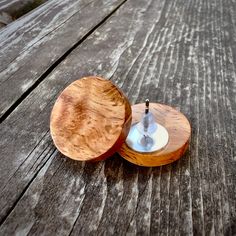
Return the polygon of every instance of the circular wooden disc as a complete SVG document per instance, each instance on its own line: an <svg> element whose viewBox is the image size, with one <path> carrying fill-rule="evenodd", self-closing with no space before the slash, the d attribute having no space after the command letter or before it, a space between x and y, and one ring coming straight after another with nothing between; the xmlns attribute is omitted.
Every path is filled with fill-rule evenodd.
<svg viewBox="0 0 236 236"><path fill-rule="evenodd" d="M127 136L131 123L131 108L127 99L124 95L111 81L103 79L99 77L85 77L70 84L60 95L56 101L51 114L50 125L50 129L53 140L57 148L66 156L76 160L86 161L91 160L103 160L115 153L120 148Z"/></svg>
<svg viewBox="0 0 236 236"><path fill-rule="evenodd" d="M169 136L169 141L167 145L161 150L156 152L146 153L140 153L135 151L128 147L126 143L124 143L118 152L123 158L132 163L142 166L152 167L157 166L168 164L180 158L188 148L191 130L190 124L187 119L184 115L173 108L169 106L155 103L150 103L150 110L155 117L156 121L167 129ZM137 104L132 106L132 124L139 122L144 112L145 104Z"/></svg>

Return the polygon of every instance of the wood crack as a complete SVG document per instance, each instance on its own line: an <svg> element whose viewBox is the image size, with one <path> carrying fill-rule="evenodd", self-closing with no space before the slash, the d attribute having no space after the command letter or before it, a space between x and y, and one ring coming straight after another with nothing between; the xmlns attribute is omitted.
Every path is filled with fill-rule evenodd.
<svg viewBox="0 0 236 236"><path fill-rule="evenodd" d="M90 2L85 5L77 11L64 21L62 22L52 30L45 34L41 37L35 42L28 47L26 48L22 51L21 52L22 54L27 51L31 48L38 43L47 36L56 31L64 25L73 17L76 15L88 6L96 1L97 0L94 0ZM8 65L14 62L20 55L18 55L18 56L14 58L10 61L9 61ZM0 83L0 84L5 81L11 78L15 75L15 73L13 74L5 80L1 80ZM6 70L7 70L7 66L5 69L0 70L0 73Z"/></svg>
<svg viewBox="0 0 236 236"><path fill-rule="evenodd" d="M87 33L75 44L68 50L58 59L35 81L16 101L10 106L0 118L0 125L17 107L43 80L60 64L66 59L69 54L73 51L82 43L94 32L102 25L119 9L127 0L124 0L99 23L94 27Z"/></svg>
<svg viewBox="0 0 236 236"><path fill-rule="evenodd" d="M5 216L1 219L0 223L0 227L3 224L11 213L13 211L17 204L24 195L31 184L34 180L36 176L37 176L41 169L43 169L43 168L51 157L57 152L56 148L55 151L49 156L47 160L41 168L36 172L35 173L33 177L27 184L12 206L9 208Z"/></svg>

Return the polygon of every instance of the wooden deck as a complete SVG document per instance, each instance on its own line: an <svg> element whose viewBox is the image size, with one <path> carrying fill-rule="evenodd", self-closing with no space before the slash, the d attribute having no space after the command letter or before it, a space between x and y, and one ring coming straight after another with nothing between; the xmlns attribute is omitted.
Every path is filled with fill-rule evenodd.
<svg viewBox="0 0 236 236"><path fill-rule="evenodd" d="M236 4L235 0L149 0L51 0L35 10L0 30L0 235L175 235L236 235ZM187 116L192 126L192 137L189 150L185 156L175 163L163 167L151 168L138 167L125 161L117 154L106 161L93 164L73 161L65 157L57 151L52 141L49 130L49 118L52 107L58 95L69 83L86 75L98 75L111 80L123 90L132 104L142 102L147 98L154 102L164 103L177 108Z"/></svg>

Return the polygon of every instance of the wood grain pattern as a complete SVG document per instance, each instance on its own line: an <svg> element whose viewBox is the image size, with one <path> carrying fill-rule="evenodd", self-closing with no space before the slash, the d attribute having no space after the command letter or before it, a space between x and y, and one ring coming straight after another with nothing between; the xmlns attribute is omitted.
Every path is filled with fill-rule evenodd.
<svg viewBox="0 0 236 236"><path fill-rule="evenodd" d="M129 131L131 123L131 107L127 99L123 94L111 81L102 79L101 77L89 76L91 77L85 77L70 84L60 95L55 103L51 114L50 123L50 129L52 137L57 148L65 155L75 160L86 161L94 161L103 160L114 154L121 146L124 143Z"/></svg>
<svg viewBox="0 0 236 236"><path fill-rule="evenodd" d="M39 6L47 1L47 0L8 0L2 0L0 3L0 11L1 13L4 12L11 16L13 18L11 19L16 19L26 14Z"/></svg>
<svg viewBox="0 0 236 236"><path fill-rule="evenodd" d="M42 81L46 76L56 65L70 49L74 47L84 39L88 33L108 16L111 12L124 2L124 0L114 0L110 1L104 0L78 0L53 0L46 3L24 17L19 19L0 31L0 120L15 104L19 103L24 96ZM98 14L93 14L95 10Z"/></svg>
<svg viewBox="0 0 236 236"><path fill-rule="evenodd" d="M236 126L235 122L236 106L236 74L235 65L236 61L235 38L236 7L235 1L227 0L208 1L200 0L154 0L150 1L136 0L129 0L107 21L92 34L43 80L41 84L31 92L0 126L0 235L26 234L31 235L127 235L235 235L236 215L236 185L235 174ZM89 74L95 74L110 79L126 93L131 103L139 103L148 97L150 101L167 104L177 108L188 117L192 128L190 148L182 158L172 164L155 168L136 167L116 155L104 162L83 164L66 158L56 151L49 133L50 112L57 97L64 88L75 80Z"/></svg>
<svg viewBox="0 0 236 236"><path fill-rule="evenodd" d="M150 103L150 108L157 122L166 128L168 132L169 136L169 140L167 145L160 151L149 153L140 153L136 152L127 146L126 142L122 146L118 151L119 154L128 161L134 164L142 166L151 167L159 166L168 164L179 159L186 151L189 145L189 141L191 132L191 128L189 123L186 117L181 113L171 107L161 104L154 103ZM135 124L141 120L143 113L143 109L146 105L142 103L143 104L137 104L132 106L132 124Z"/></svg>

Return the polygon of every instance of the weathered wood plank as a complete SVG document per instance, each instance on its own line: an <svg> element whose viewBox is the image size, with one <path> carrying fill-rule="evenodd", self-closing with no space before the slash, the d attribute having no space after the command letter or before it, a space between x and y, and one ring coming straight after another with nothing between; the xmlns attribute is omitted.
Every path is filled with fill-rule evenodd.
<svg viewBox="0 0 236 236"><path fill-rule="evenodd" d="M22 0L1 0L0 5L0 11L8 12L9 10L10 9L14 6L18 7L20 3L20 5L22 4ZM28 1L32 1L30 0L25 0Z"/></svg>
<svg viewBox="0 0 236 236"><path fill-rule="evenodd" d="M24 97L26 92L45 77L51 67L55 65L66 52L75 45L79 43L81 39L97 25L117 7L125 0L100 1L96 0L87 1L83 0L78 1L74 0L65 0L56 1L52 0L43 5L28 15L16 21L0 32L0 121L7 111L11 111L11 107Z"/></svg>
<svg viewBox="0 0 236 236"><path fill-rule="evenodd" d="M36 43L42 38L57 28L62 24L66 22L72 16L79 11L85 6L87 5L85 1L81 1L77 2L72 0L66 1L53 1L48 2L44 5L40 7L27 16L20 19L15 22L9 26L1 30L1 34L0 35L1 39L0 48L1 48L0 55L0 69L1 71L7 68L9 64L17 58L24 51L31 47Z"/></svg>
<svg viewBox="0 0 236 236"><path fill-rule="evenodd" d="M22 16L40 5L46 2L48 0L1 0L0 3L0 13L4 12L9 14L14 19L18 18Z"/></svg>
<svg viewBox="0 0 236 236"><path fill-rule="evenodd" d="M36 1L34 0L1 0L0 5L0 11L10 12L14 11L13 9L19 8L30 2Z"/></svg>
<svg viewBox="0 0 236 236"><path fill-rule="evenodd" d="M235 235L236 212L235 208L236 196L235 161L236 139L236 125L235 121L236 107L235 96L236 92L235 45L235 3L223 0L208 2L202 0L186 2L182 0L166 1L154 1L128 0L108 22L101 27L67 57L18 107L1 125L0 136L1 159L0 174L0 186L6 186L1 190L0 199L1 219L0 234L12 234L16 232L33 235L57 233L63 235L110 234L171 235ZM153 101L163 102L181 109L192 122L192 139L189 153L174 164L157 168L142 168L129 164L116 155L112 159L95 164L86 164L72 161L64 157L55 150L48 132L50 110L58 94L68 83L88 74L97 74L111 79L125 91L132 103L142 101L148 97Z"/></svg>

